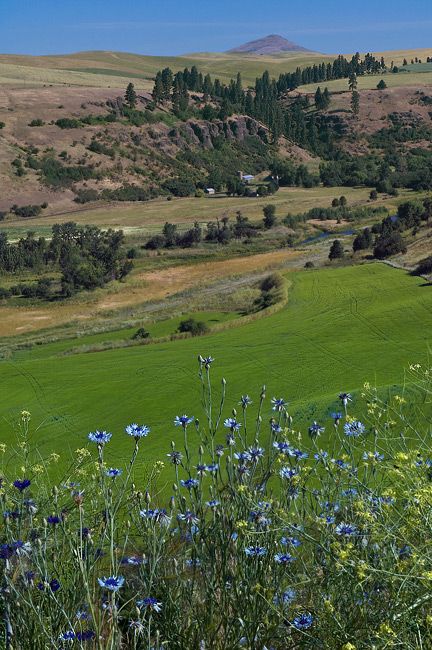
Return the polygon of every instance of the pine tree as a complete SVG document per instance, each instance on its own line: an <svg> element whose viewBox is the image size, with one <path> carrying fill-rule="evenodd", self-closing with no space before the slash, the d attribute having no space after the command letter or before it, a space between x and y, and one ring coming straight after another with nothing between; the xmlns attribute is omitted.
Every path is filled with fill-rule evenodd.
<svg viewBox="0 0 432 650"><path fill-rule="evenodd" d="M204 99L206 101L212 96L213 92L213 85L210 74L207 74L204 79L203 83L203 87Z"/></svg>
<svg viewBox="0 0 432 650"><path fill-rule="evenodd" d="M331 100L331 96L329 92L327 87L326 86L322 95L323 106L323 110L327 110L329 108Z"/></svg>
<svg viewBox="0 0 432 650"><path fill-rule="evenodd" d="M329 256L328 256L330 260L340 259L344 257L344 250L342 245L340 241L339 240L335 240L332 244L332 245L329 252Z"/></svg>
<svg viewBox="0 0 432 650"><path fill-rule="evenodd" d="M173 84L173 74L170 68L166 68L162 71L161 76L163 87L163 97L164 101L169 101L171 97L171 93Z"/></svg>
<svg viewBox="0 0 432 650"><path fill-rule="evenodd" d="M348 86L350 91L352 92L357 90L358 83L357 80L357 76L355 72L354 71L350 73Z"/></svg>
<svg viewBox="0 0 432 650"><path fill-rule="evenodd" d="M322 94L321 89L318 85L318 87L315 93L315 102L316 110L318 111L322 110L323 106L322 103Z"/></svg>
<svg viewBox="0 0 432 650"><path fill-rule="evenodd" d="M276 206L272 204L271 204L264 206L263 210L264 218L263 217L264 227L267 229L271 229L276 223Z"/></svg>
<svg viewBox="0 0 432 650"><path fill-rule="evenodd" d="M357 117L359 113L360 107L360 94L355 89L352 93L351 102L351 107L353 114Z"/></svg>
<svg viewBox="0 0 432 650"><path fill-rule="evenodd" d="M158 72L155 78L155 82L152 94L153 99L156 104L160 103L163 99L164 95L164 87L162 79L162 75L161 72Z"/></svg>
<svg viewBox="0 0 432 650"><path fill-rule="evenodd" d="M134 88L134 84L133 83L129 83L126 90L125 95L125 99L128 105L131 109L135 109L137 102L137 96Z"/></svg>

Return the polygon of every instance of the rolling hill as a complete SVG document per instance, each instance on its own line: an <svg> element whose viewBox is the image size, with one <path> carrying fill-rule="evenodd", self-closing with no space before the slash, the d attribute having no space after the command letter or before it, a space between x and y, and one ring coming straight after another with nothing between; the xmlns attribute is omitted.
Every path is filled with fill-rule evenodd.
<svg viewBox="0 0 432 650"><path fill-rule="evenodd" d="M234 54L239 53L260 55L265 54L279 54L285 52L308 52L311 51L301 46L278 35L268 35L268 36L248 42L240 46L228 50L228 53Z"/></svg>

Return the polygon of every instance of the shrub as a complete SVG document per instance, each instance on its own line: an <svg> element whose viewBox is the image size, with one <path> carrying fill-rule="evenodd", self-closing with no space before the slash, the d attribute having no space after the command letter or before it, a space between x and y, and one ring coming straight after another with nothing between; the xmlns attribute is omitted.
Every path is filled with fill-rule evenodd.
<svg viewBox="0 0 432 650"><path fill-rule="evenodd" d="M31 127L41 127L45 125L45 123L42 119L38 118L37 119L33 119L29 124L28 126Z"/></svg>
<svg viewBox="0 0 432 650"><path fill-rule="evenodd" d="M344 257L344 251L342 243L338 240L334 240L332 244L329 252L329 256L328 256L330 260L340 259Z"/></svg>
<svg viewBox="0 0 432 650"><path fill-rule="evenodd" d="M62 129L74 129L79 128L82 126L82 122L80 120L73 118L59 118L55 123L55 125Z"/></svg>
<svg viewBox="0 0 432 650"><path fill-rule="evenodd" d="M429 256L421 261L417 266L414 272L415 275L428 275L432 274L432 256Z"/></svg>
<svg viewBox="0 0 432 650"><path fill-rule="evenodd" d="M407 250L407 247L402 236L399 232L391 232L393 233L381 235L377 240L373 252L374 256L378 259L383 259L399 253L405 254Z"/></svg>
<svg viewBox="0 0 432 650"><path fill-rule="evenodd" d="M89 202L97 201L99 199L99 195L97 189L80 189L75 191L76 195L73 201L79 204L85 204Z"/></svg>
<svg viewBox="0 0 432 650"><path fill-rule="evenodd" d="M198 336L207 333L209 330L207 324L201 321L198 321L193 318L191 318L180 322L178 329L178 332L185 333L189 333L193 336Z"/></svg>
<svg viewBox="0 0 432 650"><path fill-rule="evenodd" d="M145 328L141 327L133 334L132 339L133 340L139 340L148 339L150 336L150 334Z"/></svg>
<svg viewBox="0 0 432 650"><path fill-rule="evenodd" d="M4 122L0 121L0 130L4 128L6 125Z"/></svg>

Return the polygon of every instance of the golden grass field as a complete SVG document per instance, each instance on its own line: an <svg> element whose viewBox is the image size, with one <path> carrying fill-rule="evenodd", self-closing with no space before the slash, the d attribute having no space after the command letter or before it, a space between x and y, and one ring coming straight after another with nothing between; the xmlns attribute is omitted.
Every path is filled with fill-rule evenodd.
<svg viewBox="0 0 432 650"><path fill-rule="evenodd" d="M232 78L240 71L246 84L254 84L255 78L267 70L274 76L323 61L331 61L338 55L334 54L306 53L285 53L277 55L256 56L247 54L209 53L197 53L174 57L147 56L122 52L96 51L57 56L48 56L0 55L0 85L19 85L68 84L100 87L123 86L126 80L133 80L137 88L147 89L151 87L151 81L158 70L168 66L177 71L195 65L204 73L209 73L225 82ZM404 58L411 59L417 57L423 60L432 55L432 48L412 50L401 50L375 53L377 57L383 55L389 65L392 60L397 65L401 64ZM399 81L395 79L394 83L404 83Z"/></svg>
<svg viewBox="0 0 432 650"><path fill-rule="evenodd" d="M277 217L281 219L290 213L297 214L305 212L314 207L330 207L333 198L345 195L349 205L354 206L366 204L378 207L384 205L390 210L395 208L400 202L411 197L413 193L409 190L402 190L398 197L389 197L382 195L372 205L369 201L370 188L326 187L319 187L313 188L281 188L274 196L259 198L229 197L179 198L170 201L160 198L144 203L128 203L105 206L26 219L13 219L0 222L0 229L8 230L13 238L30 229L35 230L42 228L45 232L53 223L63 223L70 220L83 224L92 224L102 227L122 228L127 234L152 234L160 231L166 221L186 227L197 221L203 224L226 215L235 218L235 213L239 210L246 216L255 221L262 219L264 206L271 203L277 206Z"/></svg>
<svg viewBox="0 0 432 650"><path fill-rule="evenodd" d="M388 88L411 87L419 87L432 86L432 70L429 72L401 72L396 74L392 73L388 73L381 75L358 76L358 89L363 90L374 89L382 78L384 80ZM314 93L319 85L322 87L326 86L330 92L348 91L348 79L339 79L331 81L325 82L319 84L310 84L298 87L299 92Z"/></svg>

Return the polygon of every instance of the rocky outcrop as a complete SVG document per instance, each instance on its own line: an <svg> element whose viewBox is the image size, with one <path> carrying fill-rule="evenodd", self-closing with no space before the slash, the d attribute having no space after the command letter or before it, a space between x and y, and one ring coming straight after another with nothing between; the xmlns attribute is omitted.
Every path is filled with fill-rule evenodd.
<svg viewBox="0 0 432 650"><path fill-rule="evenodd" d="M268 131L260 123L253 119L243 116L237 116L224 121L220 120L206 121L190 120L179 127L172 130L169 135L172 140L176 145L181 147L184 143L195 146L201 146L206 149L213 149L216 139L221 137L229 141L236 141L241 142L250 136L257 137L264 142L268 142Z"/></svg>

